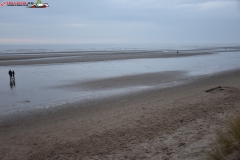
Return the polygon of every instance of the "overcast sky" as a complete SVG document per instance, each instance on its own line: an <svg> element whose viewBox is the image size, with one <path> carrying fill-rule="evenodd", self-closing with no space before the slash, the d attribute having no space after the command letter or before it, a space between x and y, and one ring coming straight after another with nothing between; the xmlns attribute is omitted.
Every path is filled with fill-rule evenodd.
<svg viewBox="0 0 240 160"><path fill-rule="evenodd" d="M74 44L78 43L89 44L122 44L144 43L171 44L226 43L240 43L240 0L64 0L42 0L43 3L48 3L50 7L43 9L34 9L16 6L12 7L8 6L0 7L0 44ZM5 0L0 0L2 4Z"/></svg>

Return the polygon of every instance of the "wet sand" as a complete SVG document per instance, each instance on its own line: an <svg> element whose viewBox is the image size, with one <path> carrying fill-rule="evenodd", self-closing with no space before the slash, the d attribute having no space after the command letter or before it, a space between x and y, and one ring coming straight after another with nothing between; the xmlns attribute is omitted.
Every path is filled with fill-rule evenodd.
<svg viewBox="0 0 240 160"><path fill-rule="evenodd" d="M81 104L77 102L63 106L63 108L52 112L45 112L25 117L19 117L14 120L2 123L0 127L0 159L32 159L36 160L41 159L199 159L203 157L205 152L209 150L216 130L224 128L227 118L231 117L235 114L239 114L240 100L240 70L235 70L192 80L190 84L185 84L165 89L147 91L135 94L97 100ZM206 90L218 86L223 88L214 90L211 92L205 92Z"/></svg>
<svg viewBox="0 0 240 160"><path fill-rule="evenodd" d="M64 52L60 53L26 53L22 54L20 53L16 53L0 54L0 66L8 66L13 64L16 65L20 65L41 64L62 63L84 62L94 62L98 61L117 60L135 59L148 58L161 58L182 57L212 54L212 52L202 51L198 50L200 51L195 52L183 51L182 52L178 54L175 52L171 52L165 53L162 51L116 51L112 52L102 51L83 51L75 53Z"/></svg>
<svg viewBox="0 0 240 160"><path fill-rule="evenodd" d="M193 49L181 50L169 50L171 49L163 50L118 50L114 51L114 50L110 51L104 50L106 51L83 51L53 52L21 53L0 53L0 66L6 66L14 64L15 65L41 64L61 63L82 62L91 62L98 61L117 60L135 59L146 58L161 58L182 57L212 54L212 53L227 52L233 52L240 51L239 45L234 47L213 47Z"/></svg>
<svg viewBox="0 0 240 160"><path fill-rule="evenodd" d="M76 91L79 87L84 88L88 90L102 90L102 89L106 90L111 89L124 88L138 86L155 86L172 82L173 80L177 80L186 79L188 78L187 72L181 71L167 71L163 72L159 72L151 73L139 74L122 76L107 78L100 79L94 80L95 79L89 80L81 81L63 85L54 86L53 88L59 89L57 88L63 89L74 90Z"/></svg>

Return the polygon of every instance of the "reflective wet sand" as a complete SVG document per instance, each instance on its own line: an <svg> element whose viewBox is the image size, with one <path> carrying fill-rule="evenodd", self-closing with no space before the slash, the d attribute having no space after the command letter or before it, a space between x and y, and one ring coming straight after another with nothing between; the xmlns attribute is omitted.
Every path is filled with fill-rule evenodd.
<svg viewBox="0 0 240 160"><path fill-rule="evenodd" d="M27 65L14 65L16 61L10 63L14 64L10 66L2 66L0 70L1 79L0 90L1 101L0 104L0 115L7 115L13 113L23 112L41 108L47 108L78 101L89 101L92 99L96 99L137 92L144 90L169 87L180 84L187 83L191 78L239 68L240 66L240 52L220 52L222 53L191 55L179 57L177 55L166 58L154 58L142 59L141 56L144 53L140 53L140 59L134 59L90 62L67 63L55 64ZM7 73L10 68L16 71L16 85L11 87L9 83L9 78ZM2 62L9 62L8 59ZM138 53L134 53L137 57Z"/></svg>

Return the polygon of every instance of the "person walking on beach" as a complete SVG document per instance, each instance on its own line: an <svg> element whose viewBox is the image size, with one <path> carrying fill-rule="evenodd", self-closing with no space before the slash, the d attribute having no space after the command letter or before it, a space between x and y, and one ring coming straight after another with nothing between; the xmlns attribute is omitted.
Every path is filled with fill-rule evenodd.
<svg viewBox="0 0 240 160"><path fill-rule="evenodd" d="M10 81L11 81L13 73L10 69L8 73L10 77Z"/></svg>
<svg viewBox="0 0 240 160"><path fill-rule="evenodd" d="M14 78L15 73L14 70L12 70L12 75L14 79L15 77Z"/></svg>

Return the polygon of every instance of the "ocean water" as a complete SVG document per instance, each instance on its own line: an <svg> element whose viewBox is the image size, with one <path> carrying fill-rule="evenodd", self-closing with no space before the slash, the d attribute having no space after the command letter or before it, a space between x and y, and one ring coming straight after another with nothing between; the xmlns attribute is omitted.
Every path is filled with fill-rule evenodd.
<svg viewBox="0 0 240 160"><path fill-rule="evenodd" d="M155 46L149 46L131 45L112 45L94 44L82 44L76 45L78 44L74 44L70 45L0 45L0 53L21 53L40 52L65 52L84 51L82 50L86 51L86 50L91 51L112 50L125 50L144 49L149 49L158 48Z"/></svg>
<svg viewBox="0 0 240 160"><path fill-rule="evenodd" d="M90 62L72 63L60 64L34 65L8 66L1 66L0 69L0 116L9 115L16 113L23 113L40 109L52 108L62 104L78 101L87 101L95 99L102 98L124 94L132 92L136 92L149 89L169 87L187 82L183 79L179 78L173 79L165 83L158 83L160 84L131 86L119 88L104 88L96 90L92 90L81 85L71 88L60 87L66 85L78 82L85 82L91 80L100 80L108 78L132 75L136 75L150 73L170 71L183 71L187 73L186 79L192 78L198 76L213 74L219 72L240 68L240 52L223 52L207 55L195 56L176 58L137 59L127 60L116 60L112 61ZM16 85L11 87L9 83L8 69L14 69L16 73Z"/></svg>
<svg viewBox="0 0 240 160"><path fill-rule="evenodd" d="M234 47L238 45L236 44L232 44L226 45L218 44L208 45L210 44L192 45L185 45L177 44L173 45L161 44L74 44L52 45L1 45L0 43L0 54L7 53L30 53L35 52L33 53L44 52L63 52L86 51L104 51L108 50L112 51L117 50L115 51L124 50L161 50L165 51L178 50L190 50L202 48L212 49L216 49L216 47L220 47L220 48L225 46Z"/></svg>

